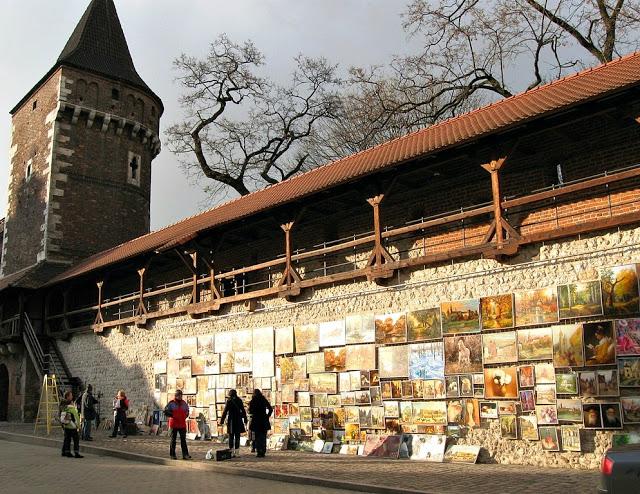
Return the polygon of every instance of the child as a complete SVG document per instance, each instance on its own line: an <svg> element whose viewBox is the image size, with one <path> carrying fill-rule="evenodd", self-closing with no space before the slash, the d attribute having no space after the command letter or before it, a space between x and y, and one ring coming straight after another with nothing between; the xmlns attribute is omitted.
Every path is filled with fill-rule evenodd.
<svg viewBox="0 0 640 494"><path fill-rule="evenodd" d="M61 403L60 407L61 413L60 418L64 431L64 438L62 450L62 457L68 457L83 458L83 456L79 454L79 435L78 431L80 420L79 414L73 400L73 395L71 391L67 391L64 396L64 399ZM70 448L72 438L74 443L74 449L75 455L72 455Z"/></svg>

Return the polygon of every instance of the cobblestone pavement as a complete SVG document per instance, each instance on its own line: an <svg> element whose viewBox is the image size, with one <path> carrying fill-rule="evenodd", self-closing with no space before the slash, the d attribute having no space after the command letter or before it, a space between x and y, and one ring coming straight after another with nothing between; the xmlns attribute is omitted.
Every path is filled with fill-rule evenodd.
<svg viewBox="0 0 640 494"><path fill-rule="evenodd" d="M256 494L292 494L301 492L300 486L295 484L265 480L254 479L216 473L204 470L184 470L160 465L156 465L88 454L82 459L63 458L51 448L17 443L2 442L0 449L0 475L3 485L2 492L13 494L36 494L40 493L55 494L68 494L72 492L89 492L93 494L136 493L151 493L158 494L182 492L235 492L239 490ZM304 492L311 494L354 494L350 491L308 486L304 486Z"/></svg>
<svg viewBox="0 0 640 494"><path fill-rule="evenodd" d="M277 473L285 473L426 492L432 494L512 494L516 492L520 494L566 494L595 492L600 472L592 471L489 464L444 464L398 460L390 460L296 452L268 452L266 459L258 459L251 455L248 448L242 448L242 457L222 463L226 467L232 467L244 470L260 470ZM168 457L168 437L139 435L113 439L108 438L106 431L96 431L91 445L163 458ZM226 446L211 442L189 441L190 452L196 461L204 461L204 455L209 448L218 449ZM33 427L27 425L5 424L0 431L33 434ZM305 485L304 492L310 492L309 487Z"/></svg>

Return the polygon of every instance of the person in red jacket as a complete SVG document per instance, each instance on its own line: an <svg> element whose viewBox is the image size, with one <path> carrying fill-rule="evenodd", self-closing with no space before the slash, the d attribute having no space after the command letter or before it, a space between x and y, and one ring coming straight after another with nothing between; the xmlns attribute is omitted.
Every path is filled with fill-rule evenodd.
<svg viewBox="0 0 640 494"><path fill-rule="evenodd" d="M174 399L169 402L165 408L164 412L169 418L168 425L171 430L170 455L171 459L177 459L176 454L176 442L177 436L179 433L183 459L187 460L191 459L188 450L186 440L186 420L189 415L189 406L182 398L182 390L177 390L174 395Z"/></svg>

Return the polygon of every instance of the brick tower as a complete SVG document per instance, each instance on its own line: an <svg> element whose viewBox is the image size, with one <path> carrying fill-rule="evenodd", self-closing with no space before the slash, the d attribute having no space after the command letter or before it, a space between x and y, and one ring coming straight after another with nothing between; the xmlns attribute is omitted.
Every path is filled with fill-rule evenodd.
<svg viewBox="0 0 640 494"><path fill-rule="evenodd" d="M163 112L162 102L145 83L135 69L113 0L92 0L55 64L12 110L12 131L8 204L2 251L1 274L5 276L35 265L63 266L149 232L151 163L160 150L159 119Z"/></svg>

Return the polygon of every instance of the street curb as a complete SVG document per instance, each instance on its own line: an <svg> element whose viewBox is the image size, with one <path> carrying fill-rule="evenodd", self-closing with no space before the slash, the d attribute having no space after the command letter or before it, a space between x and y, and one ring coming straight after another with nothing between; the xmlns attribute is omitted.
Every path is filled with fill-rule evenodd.
<svg viewBox="0 0 640 494"><path fill-rule="evenodd" d="M206 463L197 461L187 462L111 449L81 443L81 451L99 456L103 456L168 466L189 470L204 470L223 474L298 484L347 490L376 494L435 494L424 491L409 489L403 489L315 477L309 477L287 473L279 473L218 465L214 462ZM47 447L60 448L62 444L61 440L0 431L0 440Z"/></svg>

